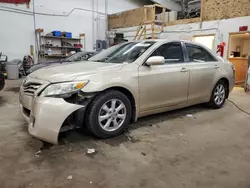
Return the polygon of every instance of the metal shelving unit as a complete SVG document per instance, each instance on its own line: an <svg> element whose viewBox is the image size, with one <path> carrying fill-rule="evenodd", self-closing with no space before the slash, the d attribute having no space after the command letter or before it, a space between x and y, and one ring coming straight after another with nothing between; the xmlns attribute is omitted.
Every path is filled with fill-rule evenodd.
<svg viewBox="0 0 250 188"><path fill-rule="evenodd" d="M82 49L77 47L61 46L51 46L41 45L42 48L56 48L61 49L59 48L64 49Z"/></svg>
<svg viewBox="0 0 250 188"><path fill-rule="evenodd" d="M64 37L50 36L40 36L43 38L47 38L56 39L60 39L73 40L82 40L79 38L68 38Z"/></svg>
<svg viewBox="0 0 250 188"><path fill-rule="evenodd" d="M38 38L38 45L39 49L38 54L39 62L44 61L60 59L61 58L65 58L69 55L71 51L75 51L78 52L82 50L82 48L76 47L75 48L74 44L84 44L83 47L85 51L85 34L81 34L80 33L79 38L70 38L53 36L45 35L43 29L36 29L36 34ZM50 55L49 52L49 48L52 52Z"/></svg>

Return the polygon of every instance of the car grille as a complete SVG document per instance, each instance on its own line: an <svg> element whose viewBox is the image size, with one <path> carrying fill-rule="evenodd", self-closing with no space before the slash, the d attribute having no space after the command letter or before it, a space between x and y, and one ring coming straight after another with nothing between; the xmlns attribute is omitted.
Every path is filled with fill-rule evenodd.
<svg viewBox="0 0 250 188"><path fill-rule="evenodd" d="M23 90L24 94L31 96L33 96L36 90L40 88L42 84L41 83L37 83L32 82L28 83L25 83L23 86Z"/></svg>

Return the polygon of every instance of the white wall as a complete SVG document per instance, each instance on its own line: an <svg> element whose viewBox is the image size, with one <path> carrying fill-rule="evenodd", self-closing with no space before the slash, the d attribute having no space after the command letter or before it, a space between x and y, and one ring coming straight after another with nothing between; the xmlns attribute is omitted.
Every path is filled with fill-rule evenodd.
<svg viewBox="0 0 250 188"><path fill-rule="evenodd" d="M96 39L100 39L104 40L106 36L105 34L107 23L105 14L91 13L92 10L102 13L105 13L105 0L35 0L35 13L52 14L55 16L36 14L36 28L43 28L46 32L50 32L54 30L59 30L72 32L74 37L78 37L80 33L86 33L86 50L93 50ZM19 5L17 6L12 4L0 3L0 21L1 25L0 38L0 51L9 56L9 60L16 59L21 59L25 55L30 53L30 45L35 45L34 22L32 13L33 9L32 2L30 3L30 9L26 8L26 5ZM108 0L108 5L107 9L108 13L112 13L119 12L143 6L142 1L122 0ZM20 10L27 11L28 15L11 12L7 12L8 8ZM72 11L74 8L79 8ZM68 16L67 16L70 12L72 13Z"/></svg>
<svg viewBox="0 0 250 188"><path fill-rule="evenodd" d="M129 10L144 6L145 4L144 5L144 0L138 1L140 0L108 0L108 13L111 14L122 12L122 11ZM98 0L101 1L105 1L103 0Z"/></svg>
<svg viewBox="0 0 250 188"><path fill-rule="evenodd" d="M30 45L34 45L34 35L33 18L32 16L20 14L4 12L0 12L0 21L1 25L0 38L0 52L1 52L9 57L9 60L17 58L20 59L25 55L29 54L29 47Z"/></svg>
<svg viewBox="0 0 250 188"><path fill-rule="evenodd" d="M243 54L250 55L250 40L244 40L243 45Z"/></svg>
<svg viewBox="0 0 250 188"><path fill-rule="evenodd" d="M226 44L224 56L224 58L227 58L228 49L229 37L229 33L232 32L237 32L239 31L239 27L244 25L248 26L249 29L250 27L250 16L246 17L242 17L224 20L222 20L203 22L202 24L198 23L187 24L171 26L166 27L164 33L161 34L160 38L163 38L173 40L178 40L184 37L190 38L194 35L213 34L215 34L215 38L214 51L216 51L217 45L221 43L221 42L225 42Z"/></svg>
<svg viewBox="0 0 250 188"><path fill-rule="evenodd" d="M229 37L229 33L232 32L237 32L239 31L239 27L244 25L248 26L249 29L250 27L250 16L247 17L242 17L224 20L208 21L208 22L187 24L177 25L165 27L164 32L159 35L157 35L159 38L173 40L192 40L193 36L196 35L215 34L215 39L213 51L216 51L217 47L217 45L225 41L226 45L224 53L224 57L227 58L228 49ZM130 27L132 28L127 28L117 29L113 31L120 32L124 32L124 37L130 41L132 41L138 27Z"/></svg>
<svg viewBox="0 0 250 188"><path fill-rule="evenodd" d="M198 36L194 37L191 39L195 42L202 44L208 48L212 50L213 50L214 46L214 38L216 37L212 36Z"/></svg>

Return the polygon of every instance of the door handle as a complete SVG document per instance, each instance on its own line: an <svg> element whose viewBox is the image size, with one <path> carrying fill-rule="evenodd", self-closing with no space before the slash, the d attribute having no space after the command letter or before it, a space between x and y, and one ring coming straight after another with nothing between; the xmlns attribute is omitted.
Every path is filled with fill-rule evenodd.
<svg viewBox="0 0 250 188"><path fill-rule="evenodd" d="M217 65L215 65L214 68L217 69L220 67Z"/></svg>
<svg viewBox="0 0 250 188"><path fill-rule="evenodd" d="M179 71L182 72L187 72L189 70L187 68L183 68Z"/></svg>

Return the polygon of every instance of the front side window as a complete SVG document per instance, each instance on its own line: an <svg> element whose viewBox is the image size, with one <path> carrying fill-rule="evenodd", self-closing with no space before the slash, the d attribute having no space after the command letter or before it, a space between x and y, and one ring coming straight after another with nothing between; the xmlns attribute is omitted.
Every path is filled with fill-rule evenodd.
<svg viewBox="0 0 250 188"><path fill-rule="evenodd" d="M147 41L149 42L131 42L120 45L117 45L112 47L108 49L103 51L89 59L89 61L93 61L111 63L131 63L135 61L138 58L149 48L154 44L156 43L152 41Z"/></svg>
<svg viewBox="0 0 250 188"><path fill-rule="evenodd" d="M217 61L212 55L203 48L195 45L190 44L186 44L187 51L189 59L189 61L194 62L204 62L213 61Z"/></svg>
<svg viewBox="0 0 250 188"><path fill-rule="evenodd" d="M165 63L177 63L184 62L183 52L181 44L182 43L176 42L172 43L168 43L164 44L157 49L151 56L163 56L165 59Z"/></svg>

